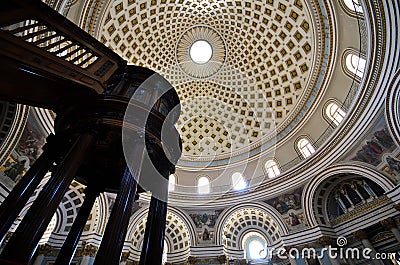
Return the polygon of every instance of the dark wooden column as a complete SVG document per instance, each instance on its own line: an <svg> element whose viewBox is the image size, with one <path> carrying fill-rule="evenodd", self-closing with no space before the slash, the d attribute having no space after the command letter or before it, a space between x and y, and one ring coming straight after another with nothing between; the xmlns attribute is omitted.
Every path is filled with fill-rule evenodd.
<svg viewBox="0 0 400 265"><path fill-rule="evenodd" d="M77 139L72 147L59 166L57 170L46 184L29 210L19 225L17 229L5 247L0 256L1 259L19 264L28 264L32 257L39 241L47 227L50 221L76 174L82 161L84 160L88 150L92 145L94 141L94 136L90 134L83 134Z"/></svg>
<svg viewBox="0 0 400 265"><path fill-rule="evenodd" d="M0 206L0 242L2 241L18 215L26 204L33 193L40 183L44 176L48 171L55 159L56 154L55 150L59 144L57 142L57 138L52 134L47 137L47 142L43 149L44 151L41 155L29 169L20 181L15 186Z"/></svg>
<svg viewBox="0 0 400 265"><path fill-rule="evenodd" d="M162 265L162 258L164 241L166 220L167 212L167 202L158 199L152 196L150 203L148 216L147 220L141 255L139 265Z"/></svg>
<svg viewBox="0 0 400 265"><path fill-rule="evenodd" d="M100 192L98 188L94 186L88 186L85 191L85 199L81 207L64 243L57 257L56 261L53 265L69 265L78 243L89 216L94 204L96 199Z"/></svg>
<svg viewBox="0 0 400 265"><path fill-rule="evenodd" d="M119 265L121 253L126 235L132 208L137 190L137 184L136 180L140 174L141 166L143 158L144 146L144 139L142 144L140 140L133 143L136 145L132 148L132 152L138 155L132 156L138 158L134 161L128 161L133 163L130 167L126 167L125 171L122 178L119 191L106 227L105 232L93 265Z"/></svg>

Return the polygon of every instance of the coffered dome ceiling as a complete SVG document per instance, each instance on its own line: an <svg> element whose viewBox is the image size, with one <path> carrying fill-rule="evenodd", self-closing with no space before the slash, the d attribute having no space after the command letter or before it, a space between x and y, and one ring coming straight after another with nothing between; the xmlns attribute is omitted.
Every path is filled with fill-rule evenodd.
<svg viewBox="0 0 400 265"><path fill-rule="evenodd" d="M199 163L214 160L222 161L234 157L240 160L244 157L256 154L265 149L272 148L274 143L282 138L301 121L326 83L325 76L321 74L321 68L329 66L332 43L329 26L323 24L322 16L327 13L325 7L313 2L278 0L242 1L216 1L172 0L150 1L116 0L109 3L98 28L98 39L118 53L130 63L151 68L166 77L177 90L182 104L182 113L177 125L181 133L184 151L181 163ZM193 60L190 53L192 45L199 40L204 41L212 47L211 60L200 63ZM329 34L315 34L324 32Z"/></svg>

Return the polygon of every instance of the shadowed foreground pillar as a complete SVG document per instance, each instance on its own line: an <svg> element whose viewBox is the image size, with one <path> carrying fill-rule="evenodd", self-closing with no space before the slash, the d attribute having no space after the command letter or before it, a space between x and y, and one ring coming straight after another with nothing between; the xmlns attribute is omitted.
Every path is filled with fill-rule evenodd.
<svg viewBox="0 0 400 265"><path fill-rule="evenodd" d="M148 215L145 232L144 236L142 250L139 265L150 265L152 264L157 265L162 264L162 259L164 240L165 230L167 211L167 202L162 201L152 196L150 203Z"/></svg>
<svg viewBox="0 0 400 265"><path fill-rule="evenodd" d="M57 170L46 184L29 210L6 246L0 256L0 265L2 260L15 262L17 264L28 264L32 257L40 239L47 227L50 221L75 176L80 165L85 157L88 150L94 141L94 136L90 134L83 134L78 138L73 146L60 164Z"/></svg>
<svg viewBox="0 0 400 265"><path fill-rule="evenodd" d="M144 148L144 140L137 139L134 144L132 151L135 155L136 159L130 167L126 167L121 181L120 188L111 212L97 255L93 264L96 265L119 265L121 253L126 235L132 208L137 190L137 184L136 180L140 174L141 166L143 158Z"/></svg>
<svg viewBox="0 0 400 265"><path fill-rule="evenodd" d="M59 143L59 139L53 135L48 136L46 145L42 148L45 150L29 169L23 177L16 185L0 206L0 242L1 242L20 212L26 204L33 193L40 183L44 176L48 171L55 159L57 148L59 153L62 148Z"/></svg>
<svg viewBox="0 0 400 265"><path fill-rule="evenodd" d="M96 199L100 192L97 188L98 187L90 186L85 190L85 200L80 208L76 218L60 251L54 264L55 265L69 265L74 253L79 241L80 237L81 236Z"/></svg>

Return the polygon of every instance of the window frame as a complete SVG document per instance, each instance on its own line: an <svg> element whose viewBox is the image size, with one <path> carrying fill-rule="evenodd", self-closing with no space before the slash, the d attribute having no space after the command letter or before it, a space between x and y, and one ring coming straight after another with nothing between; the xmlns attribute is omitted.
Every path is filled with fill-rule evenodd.
<svg viewBox="0 0 400 265"><path fill-rule="evenodd" d="M202 175L197 177L196 182L197 194L203 195L208 194L211 192L211 181L209 177L205 175ZM208 183L203 185L199 185L199 183L201 179L207 179ZM200 186L207 186L207 191L205 192L201 192L201 190ZM204 189L206 189L205 187Z"/></svg>
<svg viewBox="0 0 400 265"><path fill-rule="evenodd" d="M243 175L244 174L238 171L236 171L231 174L231 186L234 191L238 191L245 190L248 186L248 184ZM240 174L235 184L234 178L233 180L235 174ZM239 186L242 185L243 185L243 187Z"/></svg>
<svg viewBox="0 0 400 265"><path fill-rule="evenodd" d="M303 159L307 159L312 156L312 155L316 153L316 148L313 142L309 136L305 135L302 135L296 139L295 144L295 149L299 156ZM302 147L301 149L299 145L302 140L306 140L310 146L311 146L313 151L311 151L307 148L309 150L310 155L307 156L302 150L304 149Z"/></svg>
<svg viewBox="0 0 400 265"><path fill-rule="evenodd" d="M351 48L348 48L343 52L342 57L342 68L344 73L353 80L356 80L357 82L361 82L362 78L364 78L366 72L367 64L367 60L365 55L355 49ZM361 76L356 73L360 72L361 73L360 69L356 68L352 71L348 66L348 57L350 56L356 56L360 59L364 61L364 68L362 72L362 76Z"/></svg>
<svg viewBox="0 0 400 265"><path fill-rule="evenodd" d="M329 124L334 128L340 125L346 117L347 116L347 112L345 108L343 108L343 106L338 100L334 99L330 99L324 104L323 109L323 117L326 121ZM333 115L330 113L328 107L333 104L336 105L338 107ZM335 115L339 115L342 119L339 121L340 120L336 118L337 116Z"/></svg>
<svg viewBox="0 0 400 265"><path fill-rule="evenodd" d="M270 159L269 159L264 162L264 169L265 173L268 177L270 179L278 177L282 172L281 171L280 166L276 159L274 158ZM269 168L274 172L274 176L270 176L269 172ZM270 167L268 167L267 168L267 163L270 163L268 162L274 163L274 165ZM276 171L273 169L274 167L275 166L279 173L280 174L276 174Z"/></svg>
<svg viewBox="0 0 400 265"><path fill-rule="evenodd" d="M168 182L168 191L170 192L174 192L177 184L177 176L175 174L171 174L169 177ZM171 177L175 178L174 179L173 183L172 181L171 183ZM173 187L172 189L170 188Z"/></svg>
<svg viewBox="0 0 400 265"><path fill-rule="evenodd" d="M348 5L345 0L339 0L339 3L343 11L348 15L354 18L359 18L364 19L364 8L360 2L361 1L357 1L359 2L358 6L360 6L362 11L363 12L357 11L357 10L353 8ZM354 1L355 0L351 1L354 2Z"/></svg>

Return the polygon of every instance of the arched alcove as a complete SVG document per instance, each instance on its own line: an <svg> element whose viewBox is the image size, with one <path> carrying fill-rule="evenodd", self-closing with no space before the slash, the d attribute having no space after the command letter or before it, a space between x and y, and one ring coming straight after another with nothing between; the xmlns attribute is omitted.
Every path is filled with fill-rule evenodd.
<svg viewBox="0 0 400 265"><path fill-rule="evenodd" d="M328 224L327 212L325 211L322 206L316 206L326 204L328 197L328 193L335 187L328 184L332 182L332 185L337 184L342 180L361 179L367 180L374 183L381 188L384 193L394 188L394 182L385 175L371 168L364 165L344 164L339 164L326 169L317 174L313 180L306 185L302 194L306 218L311 227L320 224Z"/></svg>
<svg viewBox="0 0 400 265"><path fill-rule="evenodd" d="M167 261L170 262L182 262L190 255L190 246L194 245L195 235L193 225L190 221L189 217L179 210L173 208L169 208L167 213L165 235L165 240L168 246L168 253L166 253ZM146 225L148 209L142 208L135 213L132 217L129 224L127 237L125 241L125 246L129 246L129 259L137 261L139 259L143 241Z"/></svg>
<svg viewBox="0 0 400 265"><path fill-rule="evenodd" d="M278 247L282 245L281 236L288 233L288 228L281 216L273 207L263 203L247 203L235 206L226 210L221 214L216 222L216 244L224 246L225 255L234 256L237 258L244 258L243 240L246 238L246 234L253 232L261 234L267 243L268 247Z"/></svg>

